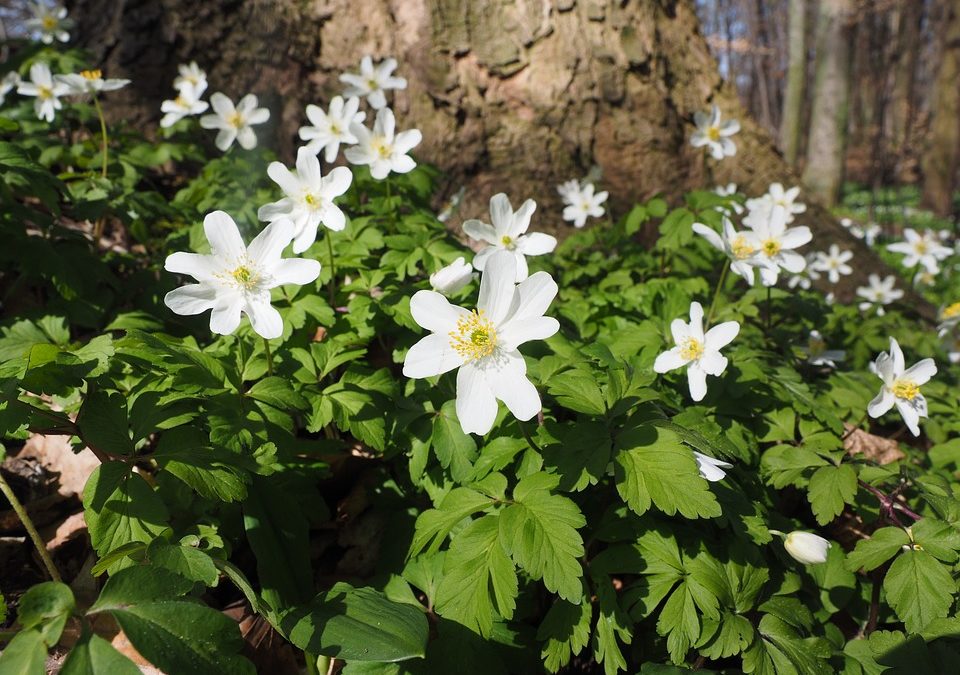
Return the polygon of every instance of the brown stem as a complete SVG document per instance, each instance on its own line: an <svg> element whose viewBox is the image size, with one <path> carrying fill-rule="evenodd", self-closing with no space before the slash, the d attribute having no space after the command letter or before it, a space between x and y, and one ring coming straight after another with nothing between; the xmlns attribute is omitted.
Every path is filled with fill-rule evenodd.
<svg viewBox="0 0 960 675"><path fill-rule="evenodd" d="M894 511L898 510L911 518L915 521L922 519L920 515L890 495L885 494L884 492L860 479L858 479L858 484L876 497L880 501L881 507L881 513L891 521L900 527L904 527Z"/></svg>
<svg viewBox="0 0 960 675"><path fill-rule="evenodd" d="M873 584L868 619L867 623L864 629L864 636L868 636L876 629L878 622L880 597L881 579L880 575L876 573L873 576Z"/></svg>

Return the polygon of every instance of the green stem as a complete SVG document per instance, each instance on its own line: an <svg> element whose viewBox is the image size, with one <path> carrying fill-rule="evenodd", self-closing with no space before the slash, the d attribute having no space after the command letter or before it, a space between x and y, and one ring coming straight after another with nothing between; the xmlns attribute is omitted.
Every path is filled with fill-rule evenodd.
<svg viewBox="0 0 960 675"><path fill-rule="evenodd" d="M331 308L335 308L335 289L334 287L336 272L333 247L329 230L326 237L329 255L330 277L328 284L329 303Z"/></svg>
<svg viewBox="0 0 960 675"><path fill-rule="evenodd" d="M326 675L326 671L328 668L321 674L318 661L322 659L325 663L329 664L329 657L323 656L318 656L306 651L305 650L304 655L306 663L306 671L308 675Z"/></svg>
<svg viewBox="0 0 960 675"><path fill-rule="evenodd" d="M107 178L108 166L108 132L102 107L97 96L93 94L93 101L99 118L102 141L102 165L101 174L103 178Z"/></svg>
<svg viewBox="0 0 960 675"><path fill-rule="evenodd" d="M273 364L273 358L268 339L263 338L263 342L266 356L267 364L267 370L268 376L272 376L274 371Z"/></svg>
<svg viewBox="0 0 960 675"><path fill-rule="evenodd" d="M527 430L524 424L517 418L517 424L520 429L522 434L532 449L542 454L542 449L535 443Z"/></svg>
<svg viewBox="0 0 960 675"><path fill-rule="evenodd" d="M725 263L718 281L712 301L707 315L705 328L709 328L717 304L720 293L724 286L728 270L730 266L730 261L728 258Z"/></svg>
<svg viewBox="0 0 960 675"><path fill-rule="evenodd" d="M61 577L51 558L44 542L37 531L25 508L16 497L13 491L0 472L0 490L9 502L24 526L36 548L52 580L56 582L62 582Z"/></svg>
<svg viewBox="0 0 960 675"><path fill-rule="evenodd" d="M771 327L772 320L771 299L772 287L768 286L767 288L766 309L766 329L768 333Z"/></svg>

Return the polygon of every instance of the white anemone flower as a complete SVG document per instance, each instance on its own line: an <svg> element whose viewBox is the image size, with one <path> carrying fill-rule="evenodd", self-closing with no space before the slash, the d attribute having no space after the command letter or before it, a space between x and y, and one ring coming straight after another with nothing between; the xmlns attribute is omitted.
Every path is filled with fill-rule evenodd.
<svg viewBox="0 0 960 675"><path fill-rule="evenodd" d="M34 103L34 109L39 119L49 122L53 121L57 111L63 107L59 97L69 94L69 87L59 80L54 78L47 63L37 62L30 67L30 81L20 81L17 90L20 95L37 97Z"/></svg>
<svg viewBox="0 0 960 675"><path fill-rule="evenodd" d="M312 282L320 275L320 262L299 258L285 259L280 256L294 236L294 224L288 219L277 220L269 225L246 246L233 219L223 211L214 211L204 218L204 230L212 251L205 255L182 252L173 253L165 260L165 270L194 277L199 283L187 285L167 293L163 301L175 314L196 315L211 309L210 328L212 332L225 335L233 333L239 325L242 312L247 315L255 332L267 340L279 337L283 331L283 322L277 310L271 306L271 289L286 284L304 285Z"/></svg>
<svg viewBox="0 0 960 675"><path fill-rule="evenodd" d="M896 406L908 428L914 436L919 436L919 419L927 416L927 403L920 391L920 387L932 378L938 371L933 358L925 358L906 370L904 356L896 340L890 337L890 353L882 352L877 358L874 365L876 374L884 382L880 392L868 405L867 411L871 418L878 418Z"/></svg>
<svg viewBox="0 0 960 675"><path fill-rule="evenodd" d="M481 279L477 309L470 311L450 304L444 296L434 291L420 290L411 298L410 308L414 321L432 333L412 346L404 360L403 375L416 379L430 377L458 369L456 410L463 432L483 435L490 431L497 415L498 399L504 402L514 416L523 421L531 419L541 410L541 401L536 388L526 376L526 363L517 348L527 341L548 339L559 330L558 320L543 315L558 291L557 284L547 272L538 272L516 285L516 257L500 251L490 258Z"/></svg>
<svg viewBox="0 0 960 675"><path fill-rule="evenodd" d="M736 144L729 138L740 130L740 123L734 118L721 124L721 113L718 105L713 105L710 113L699 111L694 114L694 120L696 128L691 137L691 145L695 147L707 146L711 156L715 159L720 160L727 156L736 156Z"/></svg>
<svg viewBox="0 0 960 675"><path fill-rule="evenodd" d="M905 241L887 245L887 250L905 255L902 264L909 269L918 265L923 267L932 275L936 275L939 271L939 261L948 257L953 253L952 249L941 244L938 236L930 230L926 230L922 235L911 228L905 228L904 233Z"/></svg>
<svg viewBox="0 0 960 675"><path fill-rule="evenodd" d="M321 223L331 231L342 231L346 224L345 214L334 204L333 199L347 192L352 181L352 173L348 167L334 167L326 176L322 175L319 158L306 147L301 147L298 151L295 174L280 162L271 162L267 170L268 175L283 190L285 197L279 201L259 207L258 216L261 220L271 222L288 217L295 225L293 248L293 253L303 253L316 241L318 227Z"/></svg>
<svg viewBox="0 0 960 675"><path fill-rule="evenodd" d="M4 104L6 96L20 84L21 80L19 74L15 71L10 71L0 79L0 105Z"/></svg>
<svg viewBox="0 0 960 675"><path fill-rule="evenodd" d="M161 128L168 128L184 117L201 114L208 109L209 103L200 99L208 85L205 80L196 85L185 83L178 89L178 94L175 99L162 101L161 110L165 114L160 123Z"/></svg>
<svg viewBox="0 0 960 675"><path fill-rule="evenodd" d="M257 136L251 126L266 122L271 115L268 109L258 107L258 98L253 94L248 94L241 99L236 106L229 98L220 92L216 92L209 99L215 114L204 115L200 119L200 125L207 129L219 129L215 143L221 151L226 152L236 140L243 149L249 150L257 147Z"/></svg>
<svg viewBox="0 0 960 675"><path fill-rule="evenodd" d="M90 94L96 94L101 92L117 90L129 84L130 79L103 79L101 69L84 70L79 73L66 74L55 77L69 87L69 94L75 95Z"/></svg>
<svg viewBox="0 0 960 675"><path fill-rule="evenodd" d="M905 292L895 288L896 279L893 275L889 275L882 279L877 274L870 274L868 278L868 286L861 286L856 289L856 295L863 299L858 306L861 311L875 310L878 316L883 316L885 312L885 306L902 298Z"/></svg>
<svg viewBox="0 0 960 675"><path fill-rule="evenodd" d="M583 228L588 217L602 217L606 211L601 205L608 199L608 191L595 192L595 186L591 183L587 183L576 193L571 193L571 200L563 211L562 216L565 221L571 221L576 228Z"/></svg>
<svg viewBox="0 0 960 675"><path fill-rule="evenodd" d="M758 256L760 248L760 242L756 234L751 231L737 232L730 219L725 216L722 218L723 234L719 234L710 227L702 223L693 223L692 230L703 237L713 246L722 252L729 258L731 269L743 278L750 286L754 286L755 278L754 268L763 264Z"/></svg>
<svg viewBox="0 0 960 675"><path fill-rule="evenodd" d="M827 561L828 553L831 543L824 538L812 533L801 531L792 531L784 537L784 547L789 555L802 564L821 564Z"/></svg>
<svg viewBox="0 0 960 675"><path fill-rule="evenodd" d="M763 208L751 211L744 219L744 224L751 228L760 241L759 257L764 263L760 268L761 280L764 286L774 286L777 282L780 268L791 274L798 274L806 268L807 262L803 255L796 253L793 249L799 248L812 240L812 234L809 228L805 226L787 228L787 210L779 205L775 205L768 211Z"/></svg>
<svg viewBox="0 0 960 675"><path fill-rule="evenodd" d="M452 263L442 268L430 275L429 280L431 287L436 291L444 295L448 296L460 290L479 275L473 270L471 263L465 262L465 258L461 256Z"/></svg>
<svg viewBox="0 0 960 675"><path fill-rule="evenodd" d="M576 179L571 179L556 186L556 191L561 197L564 204L571 204L579 193L581 188L580 182Z"/></svg>
<svg viewBox="0 0 960 675"><path fill-rule="evenodd" d="M178 75L174 80L173 84L174 88L179 90L188 86L199 89L201 92L207 88L207 74L194 60L187 64L180 64L178 67Z"/></svg>
<svg viewBox="0 0 960 675"><path fill-rule="evenodd" d="M324 150L324 160L329 164L336 160L341 144L348 145L357 143L358 139L350 130L352 125L362 123L366 116L366 112L358 112L360 101L356 96L345 100L340 96L336 96L330 102L328 112L313 104L306 105L306 115L311 124L299 128L299 138L307 143L306 147L315 155Z"/></svg>
<svg viewBox="0 0 960 675"><path fill-rule="evenodd" d="M854 253L848 250L841 251L838 245L832 244L828 252L819 251L815 253L815 260L811 263L810 267L815 270L826 274L830 283L835 284L839 282L841 275L852 275L853 269L845 263L851 260Z"/></svg>
<svg viewBox="0 0 960 675"><path fill-rule="evenodd" d="M392 172L400 174L408 173L416 167L416 162L407 154L422 141L422 134L417 128L395 133L396 120L393 111L388 108L383 108L378 111L372 132L363 125L356 122L350 125L350 131L357 139L357 145L345 150L344 155L348 162L357 165L369 165L371 175L374 179L381 180L385 178Z"/></svg>
<svg viewBox="0 0 960 675"><path fill-rule="evenodd" d="M344 93L345 97L366 97L369 104L375 110L383 109L387 104L385 92L391 89L401 90L407 87L407 79L391 75L397 66L397 61L393 58L386 58L374 67L371 56L367 55L361 59L360 74L350 73L340 74L340 81L348 85Z"/></svg>
<svg viewBox="0 0 960 675"><path fill-rule="evenodd" d="M711 482L716 482L721 480L726 476L726 472L722 469L733 468L732 464L709 456L693 450L694 457L697 464L699 473L702 478Z"/></svg>
<svg viewBox="0 0 960 675"><path fill-rule="evenodd" d="M736 195L738 187L736 183L730 183L725 186L719 185L714 188L713 192L717 195L723 197L732 197ZM718 207L718 210L724 211L731 210L738 215L744 211L744 205L731 199L726 206Z"/></svg>
<svg viewBox="0 0 960 675"><path fill-rule="evenodd" d="M747 200L746 205L750 211L759 211L763 213L769 213L775 205L782 207L786 213L786 223L793 222L795 215L806 211L806 205L796 201L800 193L800 188L796 186L785 190L781 183L773 183L768 187L768 192L760 197Z"/></svg>
<svg viewBox="0 0 960 675"><path fill-rule="evenodd" d="M472 239L485 242L490 245L479 251L474 258L473 265L477 270L484 271L488 258L500 250L505 250L513 254L516 259L517 282L523 281L529 274L526 256L535 256L553 252L558 242L553 236L542 233L527 233L532 215L536 208L536 202L528 198L515 213L506 194L499 193L490 198L490 216L492 225L476 219L469 219L463 223L463 230Z"/></svg>
<svg viewBox="0 0 960 675"><path fill-rule="evenodd" d="M690 307L690 323L678 318L673 321L670 327L675 346L671 349L658 355L654 364L654 371L660 374L686 366L688 382L691 398L695 401L701 401L707 393L706 375L720 376L728 366L728 359L720 354L720 350L731 342L739 334L740 326L736 321L724 322L713 327L704 333L703 324L703 309L699 302L693 301Z"/></svg>
<svg viewBox="0 0 960 675"><path fill-rule="evenodd" d="M938 335L941 337L960 323L960 302L955 302L942 308L939 313Z"/></svg>
<svg viewBox="0 0 960 675"><path fill-rule="evenodd" d="M874 246L878 237L881 233L881 228L876 222L869 222L866 226L854 225L850 227L850 232L856 237L865 241L868 246Z"/></svg>
<svg viewBox="0 0 960 675"><path fill-rule="evenodd" d="M58 3L51 6L43 2L32 2L31 6L34 16L24 22L25 27L39 34L41 41L45 44L51 44L56 40L62 43L68 42L70 38L69 32L74 24L73 20L67 17L67 9Z"/></svg>
<svg viewBox="0 0 960 675"><path fill-rule="evenodd" d="M837 368L836 362L844 360L846 353L844 350L834 350L828 349L827 345L821 334L816 330L811 330L809 334L808 345L799 349L806 355L806 362L815 366L822 366L832 368Z"/></svg>

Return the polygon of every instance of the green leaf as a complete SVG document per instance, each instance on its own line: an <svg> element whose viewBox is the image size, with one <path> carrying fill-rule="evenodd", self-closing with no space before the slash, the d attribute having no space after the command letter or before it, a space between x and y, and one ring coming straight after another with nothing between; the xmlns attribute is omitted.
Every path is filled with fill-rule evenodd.
<svg viewBox="0 0 960 675"><path fill-rule="evenodd" d="M632 637L630 629L631 622L617 601L617 596L609 578L594 578L594 585L598 600L598 616L592 642L594 657L598 663L603 665L605 675L615 675L628 667L617 640L629 645Z"/></svg>
<svg viewBox="0 0 960 675"><path fill-rule="evenodd" d="M48 648L42 634L39 630L32 629L19 631L0 654L0 673L7 675L46 675L45 665Z"/></svg>
<svg viewBox="0 0 960 675"><path fill-rule="evenodd" d="M649 426L645 426L625 431L617 438L616 475L618 492L634 512L643 515L653 504L669 516L678 512L686 518L715 517L721 514L720 507L705 480L701 478L692 451L683 444L678 436L670 430Z"/></svg>
<svg viewBox="0 0 960 675"><path fill-rule="evenodd" d="M305 398L295 391L287 379L276 376L269 376L256 383L246 392L246 396L265 403L278 409L290 412L301 412L309 409L309 404Z"/></svg>
<svg viewBox="0 0 960 675"><path fill-rule="evenodd" d="M846 565L847 569L854 572L862 568L866 571L874 570L901 551L903 546L911 544L909 538L905 531L898 527L885 527L877 530L867 539L863 539L857 542L855 549L847 554Z"/></svg>
<svg viewBox="0 0 960 675"><path fill-rule="evenodd" d="M537 640L544 643L541 654L546 669L553 674L569 663L571 658L577 655L587 646L590 637L593 612L592 603L582 600L578 605L561 600L557 600L546 614L537 631Z"/></svg>
<svg viewBox="0 0 960 675"><path fill-rule="evenodd" d="M73 592L66 584L51 581L38 584L30 588L20 599L18 607L18 621L23 629L39 629L45 642L50 645L57 644L68 619L76 608Z"/></svg>
<svg viewBox="0 0 960 675"><path fill-rule="evenodd" d="M949 569L929 554L921 550L906 550L889 567L883 585L887 600L904 623L908 632L919 632L934 619L947 616L957 588Z"/></svg>
<svg viewBox="0 0 960 675"><path fill-rule="evenodd" d="M212 558L206 553L194 547L167 543L161 539L156 539L149 548L147 554L152 564L174 572L192 581L200 582L210 587L217 585L219 578L219 572Z"/></svg>
<svg viewBox="0 0 960 675"><path fill-rule="evenodd" d="M134 447L129 431L126 398L120 393L108 393L97 388L85 398L76 422L86 443L103 451L117 455L125 455L132 454Z"/></svg>
<svg viewBox="0 0 960 675"><path fill-rule="evenodd" d="M427 510L418 516L415 527L415 532L409 556L415 556L425 549L430 553L438 551L443 542L456 525L473 514L495 503L495 497L470 488L455 488L446 495L436 509ZM500 474L492 474L483 480L488 483L495 481L501 483L505 491L506 479Z"/></svg>
<svg viewBox="0 0 960 675"><path fill-rule="evenodd" d="M842 512L845 503L852 503L857 491L857 474L854 468L846 463L839 466L825 466L818 469L814 473L810 480L808 496L814 514L819 524L825 525Z"/></svg>
<svg viewBox="0 0 960 675"><path fill-rule="evenodd" d="M925 517L915 523L911 528L913 539L922 549L934 557L946 563L955 563L958 559L957 549L960 549L960 532L951 524L929 517Z"/></svg>
<svg viewBox="0 0 960 675"><path fill-rule="evenodd" d="M595 415L602 415L606 413L606 401L594 375L582 370L572 369L553 376L549 379L548 390L550 394L556 398L559 403L570 410Z"/></svg>
<svg viewBox="0 0 960 675"><path fill-rule="evenodd" d="M689 584L684 581L677 586L664 605L660 613L657 623L657 632L661 635L667 637L667 648L674 663L682 663L691 646L697 641L700 635L700 619L696 609L693 592Z"/></svg>
<svg viewBox="0 0 960 675"><path fill-rule="evenodd" d="M424 656L428 637L428 623L421 609L410 605L393 602L381 593L371 588L354 588L344 583L337 583L326 593L319 595L306 607L293 611L282 619L282 626L292 643L306 651L352 661L396 662Z"/></svg>
<svg viewBox="0 0 960 675"><path fill-rule="evenodd" d="M254 464L249 457L221 448L209 448L204 438L197 438L193 430L184 428L165 433L157 448L156 459L161 467L194 489L203 497L217 501L230 502L242 500L246 497L250 475L248 469L254 468Z"/></svg>
<svg viewBox="0 0 960 675"><path fill-rule="evenodd" d="M504 550L534 579L542 578L547 589L570 602L579 602L582 596L582 568L579 560L584 554L582 539L577 530L585 525L586 521L576 504L568 498L550 493L559 484L559 478L553 474L535 473L520 480L513 491L514 503L501 512L499 518L499 538Z"/></svg>
<svg viewBox="0 0 960 675"><path fill-rule="evenodd" d="M141 675L141 670L130 660L119 652L107 641L93 633L85 633L70 652L61 669L60 675Z"/></svg>
<svg viewBox="0 0 960 675"><path fill-rule="evenodd" d="M444 576L438 588L436 610L444 617L458 622L484 636L490 636L496 613L507 620L512 616L518 591L518 580L513 564L500 543L498 517L493 515L486 515L472 522L455 537L445 557Z"/></svg>
<svg viewBox="0 0 960 675"><path fill-rule="evenodd" d="M560 480L559 486L561 490L580 492L592 485L596 485L606 474L612 451L612 442L606 425L599 422L582 421L564 428L549 430L558 437L556 442L543 446L543 455L545 466L549 468L555 468Z"/></svg>
<svg viewBox="0 0 960 675"><path fill-rule="evenodd" d="M193 582L171 571L148 565L143 565L122 569L108 579L95 603L90 607L89 614L118 609L135 604L176 598L185 595L193 588Z"/></svg>
<svg viewBox="0 0 960 675"><path fill-rule="evenodd" d="M464 482L472 471L472 461L476 458L477 452L476 443L471 435L464 433L455 413L456 400L452 400L445 403L433 417L432 444L436 455L442 466L451 470L451 475L456 482Z"/></svg>

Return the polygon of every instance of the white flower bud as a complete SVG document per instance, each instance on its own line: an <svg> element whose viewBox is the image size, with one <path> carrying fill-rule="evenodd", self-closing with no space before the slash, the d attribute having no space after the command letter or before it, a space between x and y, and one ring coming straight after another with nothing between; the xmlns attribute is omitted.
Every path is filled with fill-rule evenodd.
<svg viewBox="0 0 960 675"><path fill-rule="evenodd" d="M452 263L442 268L430 276L430 284L434 290L445 295L449 295L461 289L477 275L473 271L473 267L470 263L466 263L464 257L459 257Z"/></svg>
<svg viewBox="0 0 960 675"><path fill-rule="evenodd" d="M784 546L787 552L797 561L804 564L819 564L827 561L827 552L831 545L829 541L815 534L801 531L793 531L787 535L784 541Z"/></svg>

